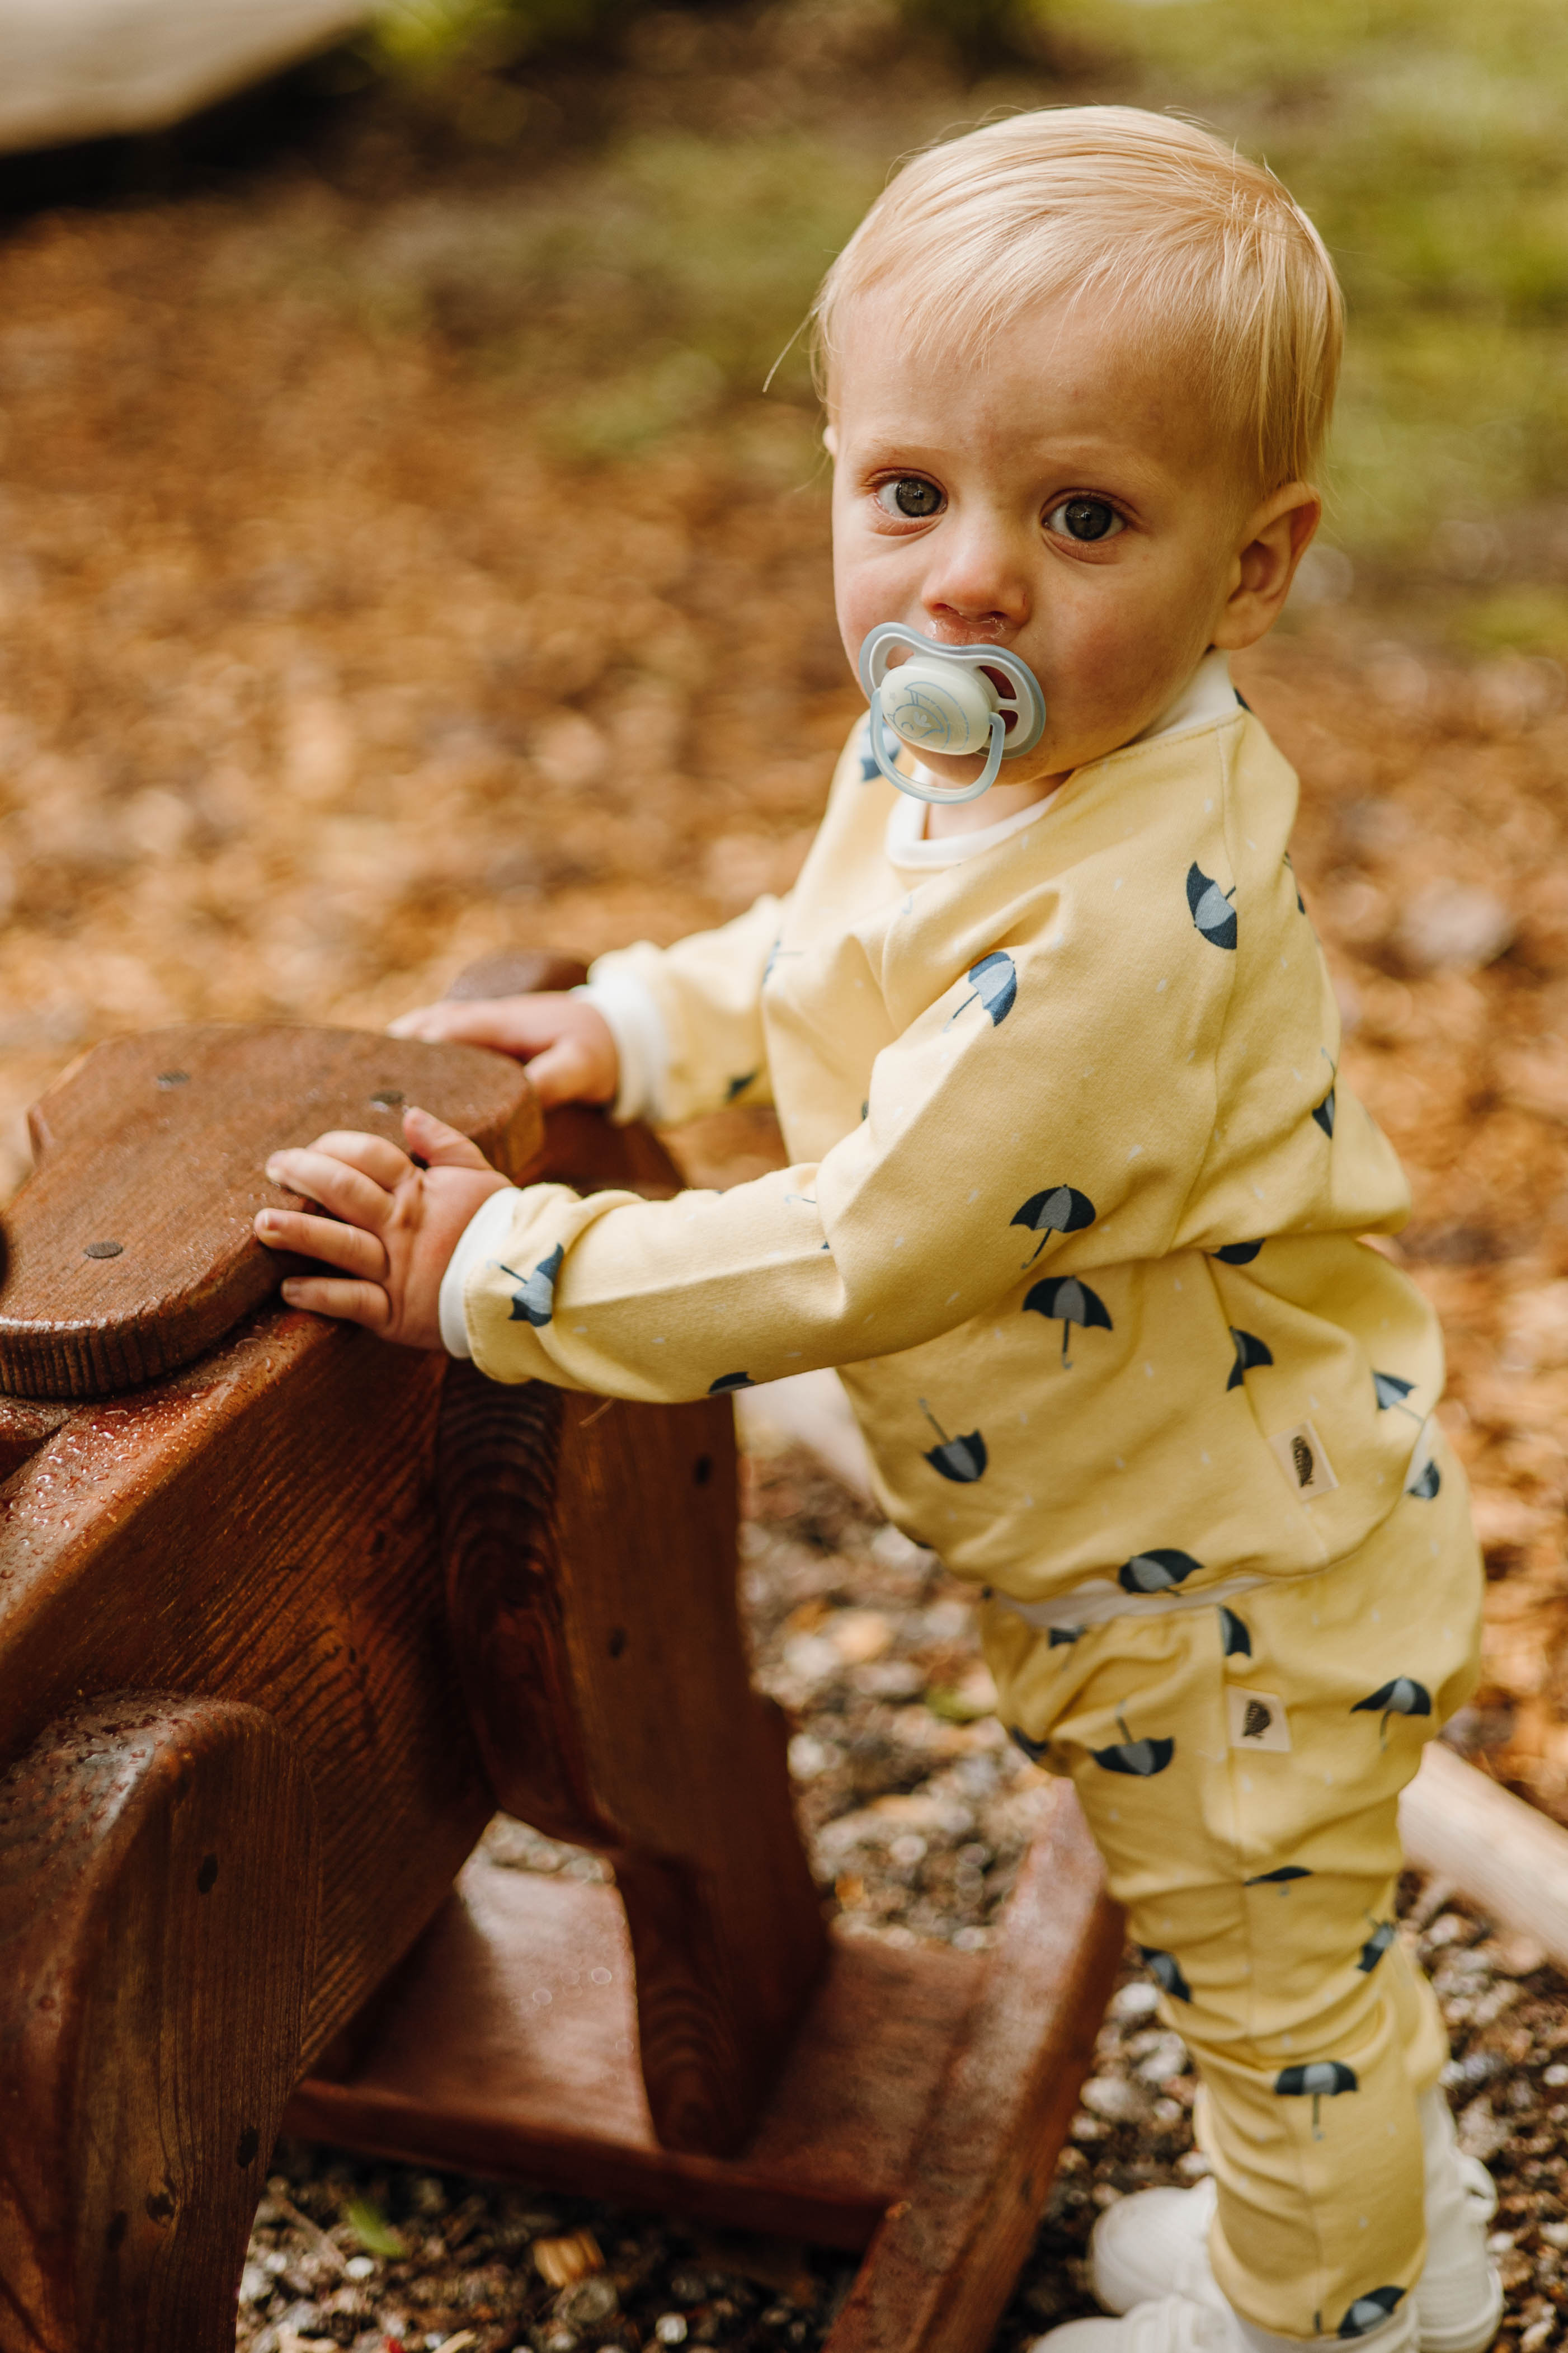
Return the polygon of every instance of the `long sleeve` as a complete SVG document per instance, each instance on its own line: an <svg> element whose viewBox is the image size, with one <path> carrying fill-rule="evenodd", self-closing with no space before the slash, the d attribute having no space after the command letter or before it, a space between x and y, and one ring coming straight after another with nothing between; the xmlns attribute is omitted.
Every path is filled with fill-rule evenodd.
<svg viewBox="0 0 1568 2353"><path fill-rule="evenodd" d="M828 1364L841 1367L874 1460L882 1507L957 1570L1026 1599L1139 1571L1194 1579L1307 1571L1358 1542L1397 1501L1443 1375L1434 1320L1412 1286L1357 1237L1402 1223L1407 1195L1389 1146L1336 1073L1340 1037L1332 991L1286 858L1296 785L1256 722L1242 714L1129 748L1075 776L1035 820L952 868L918 872L888 829L891 791L851 749L791 900L641 965L670 1030L673 1113L770 1082L793 1166L748 1184L661 1203L538 1186L497 1198L464 1257L460 1321L482 1371L652 1401L694 1398ZM1320 1466L1298 1493L1300 1461Z"/></svg>
<svg viewBox="0 0 1568 2353"><path fill-rule="evenodd" d="M586 994L605 1015L616 1034L624 1066L635 1067L637 1084L616 1103L616 1117L640 1116L672 1124L739 1101L767 1103L771 1094L761 1003L763 982L784 923L787 903L769 894L725 926L689 937L665 950L645 941L596 960Z"/></svg>

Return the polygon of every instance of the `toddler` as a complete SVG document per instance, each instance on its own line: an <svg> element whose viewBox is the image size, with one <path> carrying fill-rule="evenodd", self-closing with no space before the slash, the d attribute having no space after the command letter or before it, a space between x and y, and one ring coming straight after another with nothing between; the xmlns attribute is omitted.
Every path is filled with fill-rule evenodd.
<svg viewBox="0 0 1568 2353"><path fill-rule="evenodd" d="M1431 1310L1364 1235L1398 1228L1408 1197L1392 1149L1337 1075L1336 1002L1288 859L1297 783L1226 670L1276 620L1321 510L1311 487L1339 364L1341 301L1321 239L1276 179L1186 123L1124 109L1025 113L935 148L900 172L828 274L815 312L829 420L837 617L852 663L879 629L889 667L837 767L825 818L794 891L701 937L604 956L574 995L432 1007L398 1028L522 1055L544 1099L613 1102L615 1117L680 1121L730 1101L775 1103L792 1165L750 1183L660 1202L505 1183L462 1138L411 1112L408 1147L344 1134L278 1155L268 1173L330 1214L263 1212L260 1238L335 1269L286 1283L290 1302L472 1358L486 1374L644 1399L682 1399L837 1366L868 1439L888 1516L983 1589L984 1638L1005 1721L1028 1756L1073 1779L1117 1894L1202 2080L1196 2124L1211 2178L1122 2200L1097 2225L1092 2278L1110 2317L1056 2330L1055 2353L1267 2348L1326 2336L1429 2353L1479 2353L1496 2329L1500 2293L1484 2251L1490 2182L1453 2144L1438 2010L1394 1929L1398 1792L1475 1679L1482 1584L1461 1475L1433 1419L1444 1366ZM944 677L981 718L942 716Z"/></svg>

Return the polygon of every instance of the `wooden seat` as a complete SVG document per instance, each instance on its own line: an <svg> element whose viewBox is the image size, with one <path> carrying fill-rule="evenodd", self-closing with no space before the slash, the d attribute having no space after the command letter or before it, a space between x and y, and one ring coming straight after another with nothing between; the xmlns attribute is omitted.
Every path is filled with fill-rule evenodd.
<svg viewBox="0 0 1568 2353"><path fill-rule="evenodd" d="M996 1947L984 1957L843 1941L826 1929L795 1826L779 1712L751 1689L735 1603L736 1464L729 1400L653 1408L484 1382L473 1370L282 1309L275 1265L249 1237L269 1151L334 1124L396 1130L403 1102L416 1100L475 1137L510 1174L670 1191L679 1179L653 1136L577 1110L543 1122L521 1069L503 1056L344 1031L206 1027L118 1040L96 1050L46 1096L33 1121L38 1170L10 1212L0 1313L0 2348L1 2353L214 2353L231 2346L246 2237L279 2123L359 2149L568 2187L867 2250L832 2351L983 2347L1037 2220L1120 1947L1120 1928L1069 1794L1048 1805ZM490 1870L472 1851L497 1805L612 1860L614 1890ZM578 969L536 960L477 986L566 986Z"/></svg>

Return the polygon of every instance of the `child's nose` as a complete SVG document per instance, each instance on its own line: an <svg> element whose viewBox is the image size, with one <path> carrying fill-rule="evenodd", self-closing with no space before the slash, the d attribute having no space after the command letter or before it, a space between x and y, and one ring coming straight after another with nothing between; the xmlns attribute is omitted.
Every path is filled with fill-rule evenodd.
<svg viewBox="0 0 1568 2353"><path fill-rule="evenodd" d="M1009 533L973 524L933 546L933 562L923 585L922 602L934 621L961 627L965 634L1016 628L1027 619L1030 608L1030 584L1026 567Z"/></svg>

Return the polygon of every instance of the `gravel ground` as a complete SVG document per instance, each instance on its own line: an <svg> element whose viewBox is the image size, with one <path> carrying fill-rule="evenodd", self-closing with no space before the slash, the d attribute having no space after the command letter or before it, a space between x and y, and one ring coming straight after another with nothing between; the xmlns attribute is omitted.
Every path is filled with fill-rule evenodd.
<svg viewBox="0 0 1568 2353"><path fill-rule="evenodd" d="M990 1686L974 1648L970 1600L930 1556L871 1519L799 1451L747 1461L742 1586L760 1680L788 1707L798 1727L790 1749L802 1816L824 1896L850 1932L906 1943L933 1938L984 1948L1024 1852L1038 1775L1012 1751L988 1708ZM249 2251L237 2343L242 2353L285 2353L332 2344L364 2353L588 2353L588 2348L722 2344L742 2353L820 2346L854 2272L846 2257L777 2240L741 2239L555 2194L546 2180L523 2190L355 2161L330 2149L281 2143ZM1454 2042L1448 2084L1464 2147L1490 2165L1501 2192L1494 2245L1510 2294L1500 2353L1545 2353L1568 2316L1568 1987L1525 1937L1498 1936L1447 1886L1406 1876L1404 1926L1434 1977ZM1153 2016L1154 1989L1130 1953L1030 2260L994 2340L997 2353L1019 2353L1052 2323L1094 2308L1081 2280L1084 2245L1097 2211L1140 2187L1195 2181L1206 2168L1190 2136L1194 2080L1182 2042ZM509 1867L601 1876L597 1861L500 1819L488 1834L491 1860Z"/></svg>

